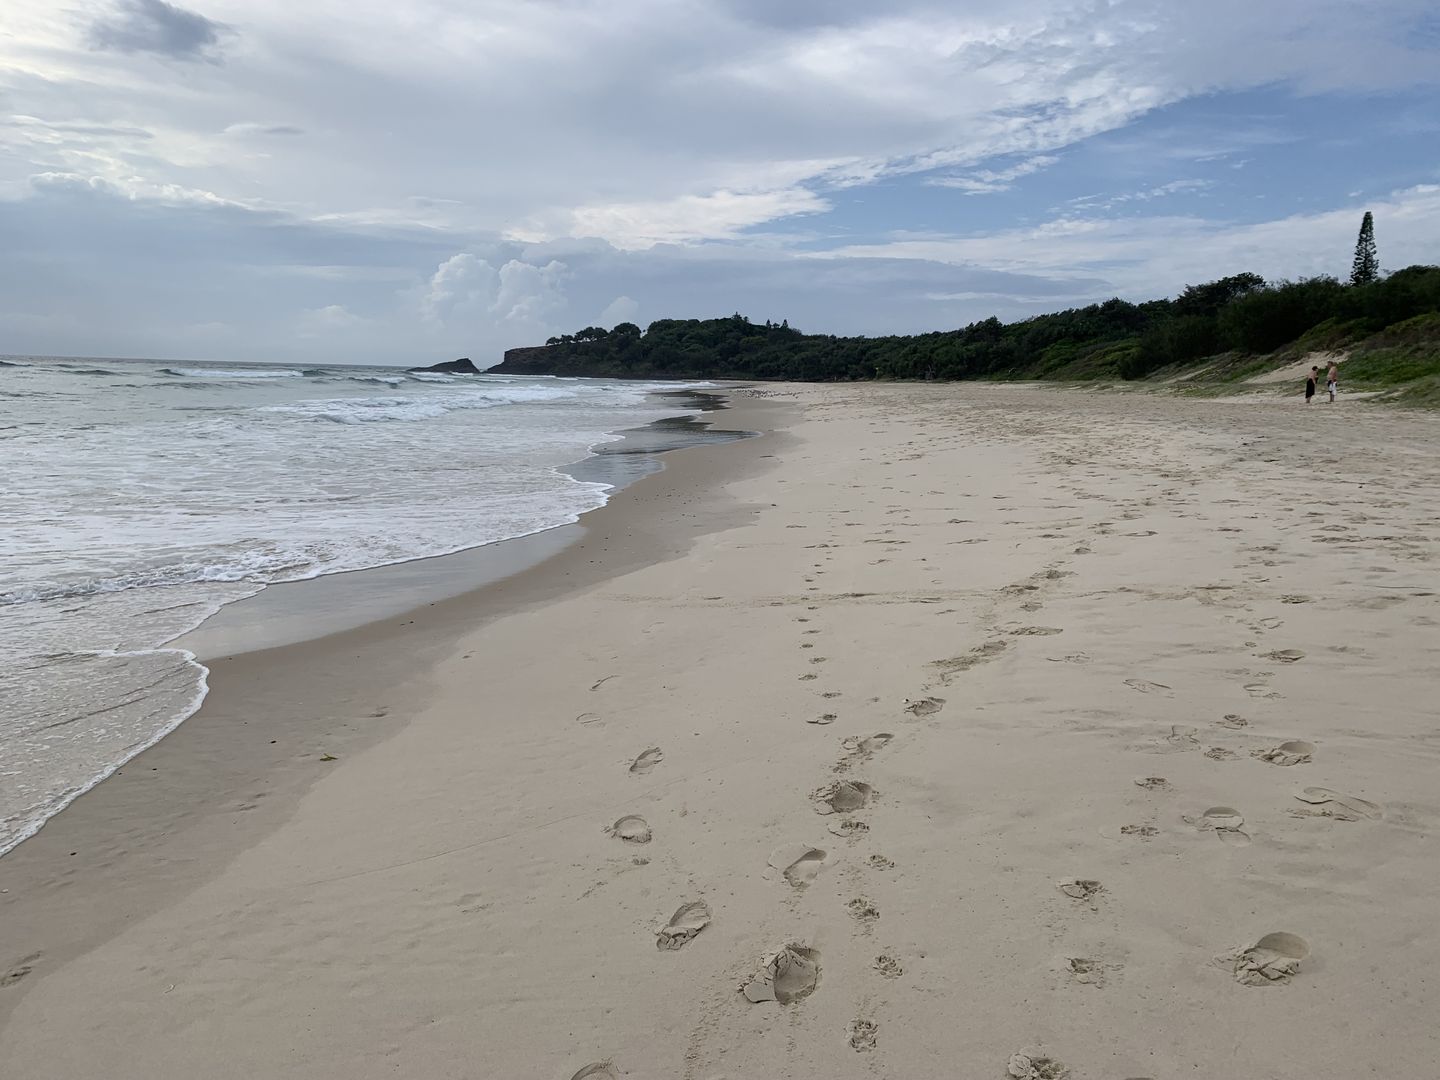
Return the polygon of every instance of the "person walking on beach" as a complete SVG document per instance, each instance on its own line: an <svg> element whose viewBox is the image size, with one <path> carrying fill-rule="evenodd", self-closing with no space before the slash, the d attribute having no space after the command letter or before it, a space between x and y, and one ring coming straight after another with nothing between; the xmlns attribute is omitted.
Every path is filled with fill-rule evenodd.
<svg viewBox="0 0 1440 1080"><path fill-rule="evenodd" d="M1338 365L1333 359L1329 365L1327 375L1327 389L1329 397L1329 403L1334 403L1338 387Z"/></svg>
<svg viewBox="0 0 1440 1080"><path fill-rule="evenodd" d="M1307 376L1305 388L1305 401L1307 405L1310 404L1315 394L1319 372L1318 366L1312 366L1310 373Z"/></svg>

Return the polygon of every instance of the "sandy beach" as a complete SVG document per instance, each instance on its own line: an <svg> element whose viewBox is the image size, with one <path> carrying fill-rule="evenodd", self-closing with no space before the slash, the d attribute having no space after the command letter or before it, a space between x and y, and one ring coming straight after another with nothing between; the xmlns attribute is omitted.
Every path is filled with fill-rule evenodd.
<svg viewBox="0 0 1440 1080"><path fill-rule="evenodd" d="M766 433L746 442L687 449L583 520L583 537L556 555L487 587L352 631L215 662L202 711L0 861L0 1075L9 1080L170 1078L732 1080L767 1077L1275 1080L1433 1076L1439 1056L1436 928L1440 633L1440 417L1395 409L1013 387L874 385L771 386L737 394L724 424Z"/></svg>

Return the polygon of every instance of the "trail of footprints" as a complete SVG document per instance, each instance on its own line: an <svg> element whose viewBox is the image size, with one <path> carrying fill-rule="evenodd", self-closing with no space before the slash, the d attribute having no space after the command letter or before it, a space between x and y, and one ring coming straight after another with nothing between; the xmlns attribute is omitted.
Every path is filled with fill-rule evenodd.
<svg viewBox="0 0 1440 1080"><path fill-rule="evenodd" d="M880 732L841 739L841 755L832 768L834 778L810 793L809 801L832 835L851 843L868 836L871 825L857 815L871 805L876 794L869 782L849 776L851 770L893 742L894 733ZM804 941L784 941L760 957L736 989L750 1002L794 1005L816 990L821 978L821 953ZM1296 934L1277 930L1212 958L1242 986L1282 985L1296 976L1310 952L1309 944ZM1296 792L1292 816L1354 821L1381 818L1383 809L1372 801L1313 785ZM798 841L775 848L767 860L769 869L797 895L811 885L834 858L823 848ZM960 655L932 663L941 684L1007 650L1009 637L1047 637L1063 632L1057 627L1022 626L1009 629ZM679 950L694 940L711 924L712 912L705 900L688 900L656 932L656 947L665 951ZM1213 806L1179 819L1192 830L1230 844L1250 843L1243 814L1231 806ZM1076 985L1102 989L1124 966L1116 960L1093 956L1065 956L1060 964L1065 978ZM1067 1066L1038 1049L1014 1053L1006 1064L1007 1075L1021 1080L1058 1080L1069 1075ZM1309 764L1317 751L1313 744L1295 738L1252 751L1250 756L1272 766L1287 768ZM1058 892L1080 910L1100 910L1107 892L1100 880L1076 877L1056 881ZM1183 753L1202 749L1198 728L1175 724L1159 743L1131 748L1149 753ZM648 845L654 833L643 817L631 813L616 820L605 832L625 845ZM878 1022L862 1014L851 1021L844 1037L859 1054L875 1050L881 1041ZM859 935L869 936L882 915L876 902L862 894L845 903ZM945 697L927 696L905 700L901 709L913 719L933 718L947 706ZM1045 583L1070 575L1053 567L1021 585L1001 590L1002 596L1031 597ZM879 978L896 981L905 975L903 959L882 951L870 965ZM630 762L629 773L644 776L664 760L661 748L651 746ZM621 1080L613 1062L588 1064L570 1080ZM1171 796L1176 789L1164 775L1136 776L1134 785L1156 796ZM1137 677L1124 680L1127 687L1143 694L1173 697L1172 686ZM1161 831L1149 822L1121 826L1119 838L1146 840ZM1264 654L1264 658L1283 664L1299 662L1305 654L1289 648ZM1233 732L1244 731L1249 721L1237 714L1226 714L1215 726ZM871 853L863 865L884 874L896 864L881 853ZM1203 755L1215 761L1237 760L1241 755L1226 747L1210 746ZM796 618L804 638L822 634L807 614ZM827 726L840 718L834 711L806 718L811 725ZM1244 686L1254 697L1275 697L1266 683ZM1280 619L1255 623L1256 633L1278 628ZM1020 608L1031 612L1044 606L1038 599L1024 599ZM1085 664L1090 657L1077 654L1053 659ZM1309 602L1307 597L1281 596L1289 604ZM816 673L801 673L801 681L816 681ZM810 665L824 664L825 656L811 656ZM829 700L842 695L827 690L819 696ZM826 573L818 562L812 574ZM800 649L814 649L807 640Z"/></svg>

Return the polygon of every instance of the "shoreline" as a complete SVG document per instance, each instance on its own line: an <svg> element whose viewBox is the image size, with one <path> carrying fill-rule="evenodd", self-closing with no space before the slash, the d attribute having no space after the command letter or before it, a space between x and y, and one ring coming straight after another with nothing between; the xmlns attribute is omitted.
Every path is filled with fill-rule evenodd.
<svg viewBox="0 0 1440 1080"><path fill-rule="evenodd" d="M142 652L174 656L181 666L194 672L193 693L121 761L106 765L79 785L46 802L47 812L32 809L27 827L4 837L0 858L32 838L66 807L181 727L202 707L208 695L208 661L223 656L296 644L394 617L426 604L459 596L531 568L556 555L576 539L581 512L574 518L504 539L378 565L254 585L255 592L236 599L215 601L209 612L187 630ZM754 433L719 428L703 417L721 415L728 407L723 392L688 388L653 392L653 408L676 408L677 412L637 426L616 429L588 448L584 457L554 469L580 482L605 485L603 506L633 482L662 468L661 457L674 449L740 440Z"/></svg>
<svg viewBox="0 0 1440 1080"><path fill-rule="evenodd" d="M199 625L160 646L188 651L202 664L211 658L298 644L404 614L416 608L469 593L532 568L557 555L575 541L589 509L573 520L549 525L524 534L443 553L294 580L267 583L258 593L226 604ZM614 438L592 445L583 459L556 467L558 471L581 481L608 484L604 506L637 481L664 469L663 460L677 449L730 443L752 437L756 433L719 426L713 421L731 409L724 390L658 391L654 396L685 411L644 424L608 433Z"/></svg>
<svg viewBox="0 0 1440 1080"><path fill-rule="evenodd" d="M463 566L446 577L479 572L481 582L336 631L257 647L237 639L238 649L204 656L209 689L201 705L167 734L70 802L0 860L0 970L38 952L51 970L115 935L133 918L200 885L234 856L280 825L309 787L324 776L322 757L352 755L393 735L406 724L389 702L424 700L430 667L449 652L463 632L649 562L673 556L706 530L727 527L733 509L718 492L726 482L762 464L759 448L776 438L768 419L784 413L772 403L738 399L724 414L757 437L703 441L656 453L665 460L660 470L633 478L579 521L444 556L275 585L233 605L251 604L276 588L324 588L343 577L342 598L356 598L370 576L397 570L434 572L426 565L453 559ZM709 498L691 535L646 538L643 531L655 516ZM0 995L0 1030L25 993L27 978ZM265 689L276 683L307 690L301 701L278 702Z"/></svg>
<svg viewBox="0 0 1440 1080"><path fill-rule="evenodd" d="M1440 1053L1434 1026L1436 839L1434 677L1440 616L1440 422L1429 416L1311 410L1009 388L790 386L751 391L733 419L769 437L682 452L587 521L587 537L545 564L489 588L348 633L216 664L214 709L73 807L0 869L0 1056L23 1080L137 1080L525 1076L627 1080L1007 1074L1021 1054L1071 1076L1295 1080L1374 1071L1422 1076Z"/></svg>

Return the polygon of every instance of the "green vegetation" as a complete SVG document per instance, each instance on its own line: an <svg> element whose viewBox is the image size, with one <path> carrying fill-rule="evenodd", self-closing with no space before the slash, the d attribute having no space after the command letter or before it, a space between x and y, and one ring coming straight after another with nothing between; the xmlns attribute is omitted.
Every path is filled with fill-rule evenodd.
<svg viewBox="0 0 1440 1080"><path fill-rule="evenodd" d="M1220 382L1237 382L1317 350L1350 352L1343 377L1347 388L1391 387L1440 376L1440 266L1414 266L1365 284L1345 285L1330 276L1268 283L1251 272L1188 287L1175 299L1132 303L1117 299L1004 325L995 317L955 330L902 336L854 337L802 333L785 322L758 324L741 315L705 320L657 320L645 330L626 322L609 331L595 326L552 339L545 347L511 350L497 372L626 377L778 379L817 381L876 379L1107 380L1189 376Z"/></svg>
<svg viewBox="0 0 1440 1080"><path fill-rule="evenodd" d="M1372 284L1379 278L1379 263L1373 228L1373 214L1368 211L1364 214L1357 241L1349 284L1360 286Z"/></svg>

